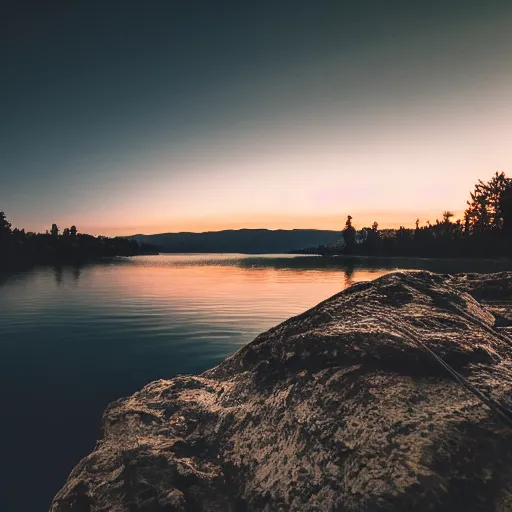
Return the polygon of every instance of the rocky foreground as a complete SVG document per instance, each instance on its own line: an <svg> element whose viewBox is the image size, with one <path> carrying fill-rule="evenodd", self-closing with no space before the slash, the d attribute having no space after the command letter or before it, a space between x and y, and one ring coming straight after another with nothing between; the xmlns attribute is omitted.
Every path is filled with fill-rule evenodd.
<svg viewBox="0 0 512 512"><path fill-rule="evenodd" d="M512 336L512 274L442 276L424 272L391 273L376 280L354 286L261 335L217 367L199 376L183 376L151 383L131 397L114 402L104 413L101 436L94 451L77 465L52 503L52 512L205 511L367 511L512 510Z"/></svg>

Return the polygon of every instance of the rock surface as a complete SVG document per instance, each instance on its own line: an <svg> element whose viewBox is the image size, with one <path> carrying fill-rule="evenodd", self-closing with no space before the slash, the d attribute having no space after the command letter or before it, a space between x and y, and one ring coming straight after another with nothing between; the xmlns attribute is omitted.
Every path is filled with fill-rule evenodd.
<svg viewBox="0 0 512 512"><path fill-rule="evenodd" d="M184 376L153 382L134 395L111 404L104 414L101 436L94 451L77 465L52 504L51 512L206 511L367 511L512 510L512 339L507 332L512 302L512 274L440 276L426 272L399 272L356 285L263 334L215 368L199 376Z"/></svg>

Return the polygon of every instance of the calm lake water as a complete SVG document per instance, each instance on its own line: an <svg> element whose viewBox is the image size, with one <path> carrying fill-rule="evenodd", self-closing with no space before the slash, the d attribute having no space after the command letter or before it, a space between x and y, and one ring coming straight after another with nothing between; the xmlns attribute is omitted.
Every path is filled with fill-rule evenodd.
<svg viewBox="0 0 512 512"><path fill-rule="evenodd" d="M171 377L179 373L197 373L215 365L266 329L313 306L355 282L372 279L394 269L421 268L446 273L511 269L511 263L437 260L383 260L280 256L204 255L166 255L118 259L81 267L43 268L0 277L0 386L1 394L0 431L3 447L0 468L0 511L33 512L48 510L50 502L74 465L93 448L98 434L102 410L113 400L131 394L152 380Z"/></svg>

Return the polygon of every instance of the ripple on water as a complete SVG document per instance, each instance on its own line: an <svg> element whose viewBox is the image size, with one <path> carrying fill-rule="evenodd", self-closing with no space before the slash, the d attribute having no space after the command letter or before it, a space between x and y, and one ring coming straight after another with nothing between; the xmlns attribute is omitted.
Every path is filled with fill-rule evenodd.
<svg viewBox="0 0 512 512"><path fill-rule="evenodd" d="M284 255L245 256L241 255L165 255L121 259L77 268L40 268L12 275L0 285L0 389L4 390L1 409L8 415L5 420L0 419L0 435L5 441L2 454L9 472L2 476L2 489L9 493L2 500L2 511L47 510L51 499L79 459L91 451L97 436L102 411L110 401L131 394L148 382L182 373L197 373L215 365L263 331L337 293L350 283L374 278L397 267L396 261L371 266L369 262ZM439 263L433 266L428 262L401 262L407 268L423 268L440 271ZM452 262L446 272L456 272ZM472 270L466 263L459 271Z"/></svg>

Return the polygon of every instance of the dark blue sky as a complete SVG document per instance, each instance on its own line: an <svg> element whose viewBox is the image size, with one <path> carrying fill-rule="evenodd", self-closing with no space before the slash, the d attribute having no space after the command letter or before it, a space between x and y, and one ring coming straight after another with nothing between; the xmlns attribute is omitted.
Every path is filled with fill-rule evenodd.
<svg viewBox="0 0 512 512"><path fill-rule="evenodd" d="M209 1L171 2L10 2L1 18L3 83L1 108L0 204L14 224L39 231L53 221L100 233L191 229L196 231L254 223L266 227L324 227L347 208L409 214L418 198L399 207L395 196L388 203L382 199L382 184L403 181L406 166L413 175L411 193L419 195L418 179L425 175L424 161L439 153L446 157L431 161L432 173L453 169L452 187L460 182L460 201L444 207L457 209L478 171L483 176L510 164L510 154L500 141L510 134L511 124L495 116L507 117L512 61L512 2L482 1L262 1ZM451 153L437 137L442 130L455 135ZM353 201L342 188L354 183ZM481 153L472 153L475 141L482 141ZM469 170L465 158L480 165ZM429 203L417 205L426 214Z"/></svg>

